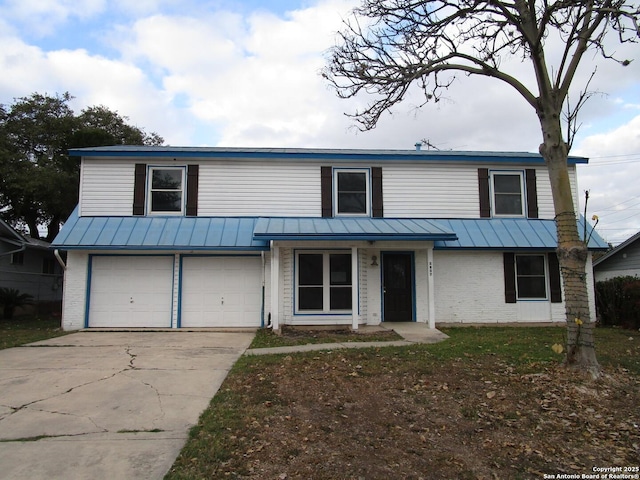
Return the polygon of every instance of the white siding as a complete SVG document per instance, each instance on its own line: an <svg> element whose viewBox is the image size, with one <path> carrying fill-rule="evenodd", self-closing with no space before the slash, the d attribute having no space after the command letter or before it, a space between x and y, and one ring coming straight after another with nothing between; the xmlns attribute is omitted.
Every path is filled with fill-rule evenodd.
<svg viewBox="0 0 640 480"><path fill-rule="evenodd" d="M478 168L487 168L491 170L524 170L532 167L527 165L493 164L480 165L476 164L459 164L426 163L420 164L396 163L383 165L383 196L385 217L398 218L424 217L429 218L479 218ZM555 217L550 183L546 166L536 166L536 185L540 218L551 219ZM575 167L570 166L570 178L575 199L576 197L576 172Z"/></svg>
<svg viewBox="0 0 640 480"><path fill-rule="evenodd" d="M87 288L87 278L88 254L83 252L73 251L68 251L64 281L62 323L63 330L76 330L84 328L85 324L85 307Z"/></svg>
<svg viewBox="0 0 640 480"><path fill-rule="evenodd" d="M320 167L332 163L319 161L302 161L262 162L254 160L162 160L144 159L148 165L173 165L200 164L198 216L311 216L321 216ZM531 167L526 165L492 164L394 162L378 163L333 163L340 166L381 166L383 170L384 217L393 218L424 217L429 218L479 218L478 167L500 170L510 169L523 170ZM132 214L135 158L127 159L93 159L82 163L80 203L82 216L128 216ZM539 214L541 218L554 218L554 213L549 180L546 167L538 166L536 170ZM570 167L570 176L576 200L577 192L575 167Z"/></svg>
<svg viewBox="0 0 640 480"><path fill-rule="evenodd" d="M429 217L433 218L471 218L479 216L479 199L477 166L470 165L418 164L403 164L389 164L383 166L383 192L384 216L391 218Z"/></svg>
<svg viewBox="0 0 640 480"><path fill-rule="evenodd" d="M538 200L539 218L550 219L555 218L555 214L551 189L550 179L549 181L548 171L546 167L536 167L536 185ZM575 166L569 166L569 176L572 188L575 208L579 210L579 195L577 189L577 183L576 170Z"/></svg>
<svg viewBox="0 0 640 480"><path fill-rule="evenodd" d="M132 216L134 176L135 162L125 160L111 161L98 161L84 162L82 166L80 185L80 216Z"/></svg>
<svg viewBox="0 0 640 480"><path fill-rule="evenodd" d="M199 176L199 216L321 216L320 192L320 164L298 163L288 162L263 164L256 162L217 162L201 166Z"/></svg>

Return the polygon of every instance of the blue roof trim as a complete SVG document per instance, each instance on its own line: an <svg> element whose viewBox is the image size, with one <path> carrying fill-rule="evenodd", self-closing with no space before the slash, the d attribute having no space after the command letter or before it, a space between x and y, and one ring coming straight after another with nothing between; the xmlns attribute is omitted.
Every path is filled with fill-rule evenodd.
<svg viewBox="0 0 640 480"><path fill-rule="evenodd" d="M135 157L164 158L170 157L191 158L214 158L275 159L294 158L298 160L392 161L446 161L544 164L544 159L538 153L520 152L481 152L445 151L336 149L265 148L185 147L154 146L138 146L116 145L118 146L78 148L69 150L70 156L99 157ZM568 158L569 164L588 164L588 159L584 157L572 157Z"/></svg>
<svg viewBox="0 0 640 480"><path fill-rule="evenodd" d="M269 240L357 240L378 241L387 240L456 240L456 235L452 230L442 227L437 221L426 219L355 218L290 218L286 217L280 218L259 218L254 230L254 238Z"/></svg>
<svg viewBox="0 0 640 480"><path fill-rule="evenodd" d="M434 249L453 249L540 250L555 250L557 246L557 237L555 221L546 219L504 218L493 218L489 219L438 219L438 222L446 228L456 232L458 239L454 241L435 241ZM589 242L589 249L597 250L608 249L607 243L594 231ZM578 224L579 231L581 236L584 229L584 218L580 217ZM588 225L587 232L591 231L592 226Z"/></svg>
<svg viewBox="0 0 640 480"><path fill-rule="evenodd" d="M103 250L228 250L240 251L255 250L261 251L270 249L268 242L253 238L253 231L257 218L253 217L228 217L222 218L200 217L153 216L143 217L79 217L76 208L52 244L52 247L68 250L74 249Z"/></svg>

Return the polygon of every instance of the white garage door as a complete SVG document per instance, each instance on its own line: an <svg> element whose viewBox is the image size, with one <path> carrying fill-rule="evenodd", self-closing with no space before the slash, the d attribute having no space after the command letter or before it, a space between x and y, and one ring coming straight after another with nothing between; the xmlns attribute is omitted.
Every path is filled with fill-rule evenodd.
<svg viewBox="0 0 640 480"><path fill-rule="evenodd" d="M222 257L187 257L183 259L181 315L181 327L259 327L261 323L262 283L261 257Z"/></svg>
<svg viewBox="0 0 640 480"><path fill-rule="evenodd" d="M89 327L144 327L167 328L171 327L172 294L173 288L173 256L94 256L91 262L91 281L89 305Z"/></svg>

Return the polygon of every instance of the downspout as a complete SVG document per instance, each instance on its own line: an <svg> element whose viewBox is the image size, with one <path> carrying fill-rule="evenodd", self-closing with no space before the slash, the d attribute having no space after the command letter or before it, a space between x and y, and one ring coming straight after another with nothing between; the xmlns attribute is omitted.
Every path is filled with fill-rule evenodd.
<svg viewBox="0 0 640 480"><path fill-rule="evenodd" d="M265 270L265 258L264 251L261 251L262 273L261 297L261 328L265 328Z"/></svg>
<svg viewBox="0 0 640 480"><path fill-rule="evenodd" d="M54 255L56 258L61 267L62 267L63 271L66 271L66 265L60 255L58 249L54 249Z"/></svg>

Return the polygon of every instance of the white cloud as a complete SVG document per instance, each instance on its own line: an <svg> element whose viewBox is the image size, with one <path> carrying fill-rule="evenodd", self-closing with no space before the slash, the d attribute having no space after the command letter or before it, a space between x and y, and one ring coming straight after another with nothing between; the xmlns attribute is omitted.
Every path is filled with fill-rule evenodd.
<svg viewBox="0 0 640 480"><path fill-rule="evenodd" d="M57 28L71 17L85 19L96 15L105 10L105 0L70 0L7 0L0 8L0 12L4 18L18 22L29 29L30 34L37 36L43 36L50 35L55 32Z"/></svg>

